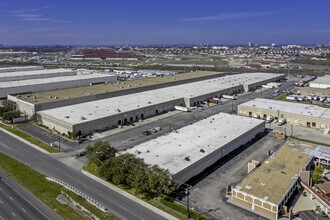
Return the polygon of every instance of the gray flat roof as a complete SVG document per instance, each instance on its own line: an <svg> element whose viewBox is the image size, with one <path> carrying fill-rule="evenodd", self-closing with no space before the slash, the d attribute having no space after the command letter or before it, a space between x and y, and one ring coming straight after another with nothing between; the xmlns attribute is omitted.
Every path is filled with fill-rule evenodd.
<svg viewBox="0 0 330 220"><path fill-rule="evenodd" d="M330 75L324 75L326 76L319 77L309 83L325 84L330 85Z"/></svg>
<svg viewBox="0 0 330 220"><path fill-rule="evenodd" d="M57 108L41 111L38 113L51 117L64 123L72 125L107 117L118 114L117 108L122 113L149 106L159 104L186 97L187 98L192 98L230 88L239 85L258 82L278 76L278 74L258 73L249 73L245 74L230 75L218 78L190 83L142 92L136 94L132 94L116 97L95 101ZM81 116L86 119L81 120Z"/></svg>
<svg viewBox="0 0 330 220"><path fill-rule="evenodd" d="M156 164L165 169L168 169L172 175L177 173L200 160L228 143L261 124L264 123L262 120L223 113L220 113L207 118L167 134L138 145L121 153L130 153L134 154L138 157L143 158L146 163L152 165ZM186 161L184 157L189 157L190 161ZM201 152L202 148L205 152Z"/></svg>
<svg viewBox="0 0 330 220"><path fill-rule="evenodd" d="M55 69L37 70L29 71L31 70L15 72L5 72L0 74L0 78L11 77L13 77L18 76L16 77L23 76L35 75L50 74L59 73L72 72L74 73L75 71L69 69L65 69L59 68L61 69Z"/></svg>
<svg viewBox="0 0 330 220"><path fill-rule="evenodd" d="M253 100L252 100L242 104L239 106L244 106L263 109L276 111L285 112L293 114L297 114L302 115L316 117L321 118L330 119L330 109L326 108L324 108L314 105L298 103L268 99L264 99L258 98Z"/></svg>
<svg viewBox="0 0 330 220"><path fill-rule="evenodd" d="M72 81L77 80L88 79L103 78L110 75L104 74L98 74L94 73L96 74L82 75L65 76L49 78L33 79L24 80L16 81L0 82L0 88L17 87L25 86L42 84L46 83L57 82Z"/></svg>
<svg viewBox="0 0 330 220"><path fill-rule="evenodd" d="M9 72L16 71L23 71L21 70L25 71L27 69L41 69L44 67L40 66L15 66L13 67L2 67L0 68L0 72L4 72L11 71Z"/></svg>

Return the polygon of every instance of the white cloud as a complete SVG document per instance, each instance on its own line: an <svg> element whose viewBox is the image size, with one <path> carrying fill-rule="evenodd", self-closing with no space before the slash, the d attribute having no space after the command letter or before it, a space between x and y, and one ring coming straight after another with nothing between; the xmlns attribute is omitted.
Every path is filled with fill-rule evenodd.
<svg viewBox="0 0 330 220"><path fill-rule="evenodd" d="M180 21L186 22L190 22L209 21L219 21L224 20L241 19L245 18L258 17L272 15L281 13L292 9L288 8L286 9L274 11L256 12L240 12L234 13L224 12L220 14L211 16L199 17L189 18L183 19Z"/></svg>

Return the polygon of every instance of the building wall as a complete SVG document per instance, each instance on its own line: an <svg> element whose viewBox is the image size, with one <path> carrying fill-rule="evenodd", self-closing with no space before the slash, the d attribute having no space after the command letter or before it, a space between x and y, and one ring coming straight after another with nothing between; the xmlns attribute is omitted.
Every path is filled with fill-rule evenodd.
<svg viewBox="0 0 330 220"><path fill-rule="evenodd" d="M279 210L278 206L274 204L266 202L264 202L260 199L247 194L245 194L239 191L233 190L232 193L231 201L245 207L249 209L267 216L272 219L277 219Z"/></svg>
<svg viewBox="0 0 330 220"><path fill-rule="evenodd" d="M253 117L254 113L260 116L260 118L265 119L267 116L272 115L275 119L278 118L285 118L288 124L291 124L304 127L307 127L319 129L325 129L330 128L330 119L307 116L297 114L278 111L276 110L264 109L239 105L238 108L238 114L244 116ZM308 126L308 122L309 124L311 126Z"/></svg>
<svg viewBox="0 0 330 220"><path fill-rule="evenodd" d="M41 66L28 66L24 67L17 67L19 68L12 67L4 68L0 68L0 73L11 72L27 71L43 70L44 68Z"/></svg>
<svg viewBox="0 0 330 220"><path fill-rule="evenodd" d="M259 133L264 131L265 129L265 124L263 121L262 123L233 140L210 154L204 157L200 160L196 162L195 162L186 168L177 173L172 176L173 179L181 182L185 182L191 178L197 175L220 159L228 154L242 145L246 144L249 140L251 140ZM184 158L181 159L184 160Z"/></svg>
<svg viewBox="0 0 330 220"><path fill-rule="evenodd" d="M9 94L18 94L32 92L38 92L52 90L62 89L88 85L92 83L109 82L113 82L117 81L117 77L109 75L109 76L100 77L96 78L83 79L79 79L67 81L57 82L53 82L49 81L48 83L30 85L18 86L8 87L4 88L0 88L0 98L5 98Z"/></svg>
<svg viewBox="0 0 330 220"><path fill-rule="evenodd" d="M63 133L68 135L69 133L74 131L72 125L67 124L52 118L44 115L38 115L42 118L37 120L39 121L38 122L45 126L47 126L50 130L54 130L54 129L59 132L63 134Z"/></svg>

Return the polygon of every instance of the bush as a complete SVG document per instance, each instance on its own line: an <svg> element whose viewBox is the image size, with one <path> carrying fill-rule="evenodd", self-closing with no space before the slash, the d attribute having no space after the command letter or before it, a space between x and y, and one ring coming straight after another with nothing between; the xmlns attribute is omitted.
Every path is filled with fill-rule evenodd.
<svg viewBox="0 0 330 220"><path fill-rule="evenodd" d="M8 121L12 121L13 119L14 118L19 117L21 113L19 112L21 111L9 111L11 112L6 112L2 113L2 119Z"/></svg>

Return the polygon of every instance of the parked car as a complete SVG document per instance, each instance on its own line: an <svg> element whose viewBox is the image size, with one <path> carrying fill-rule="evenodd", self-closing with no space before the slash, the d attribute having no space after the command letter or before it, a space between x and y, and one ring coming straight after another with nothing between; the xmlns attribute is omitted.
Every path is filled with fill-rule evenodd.
<svg viewBox="0 0 330 220"><path fill-rule="evenodd" d="M146 136L151 135L151 132L149 131L143 131L142 134Z"/></svg>
<svg viewBox="0 0 330 220"><path fill-rule="evenodd" d="M285 118L281 118L279 119L277 124L279 125L277 126L281 126L286 123L286 119Z"/></svg>
<svg viewBox="0 0 330 220"><path fill-rule="evenodd" d="M274 117L270 115L270 116L267 117L265 121L267 123L269 123L273 121L274 119Z"/></svg>

